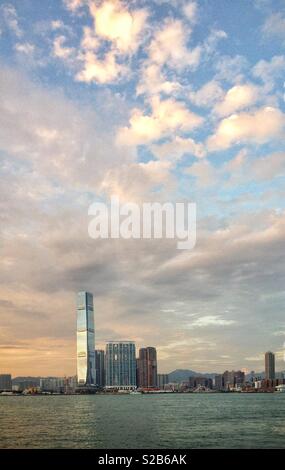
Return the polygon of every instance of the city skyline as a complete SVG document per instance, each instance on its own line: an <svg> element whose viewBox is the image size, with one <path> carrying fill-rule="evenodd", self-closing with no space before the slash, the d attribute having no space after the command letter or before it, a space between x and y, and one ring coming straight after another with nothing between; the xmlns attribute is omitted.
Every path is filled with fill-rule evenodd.
<svg viewBox="0 0 285 470"><path fill-rule="evenodd" d="M157 348L161 372L190 368L201 372L245 369L263 371L264 351L275 352L277 370L284 370L285 307L285 215L284 198L285 164L284 142L285 128L284 76L285 68L285 8L283 0L196 1L138 0L56 0L47 3L31 0L6 0L0 4L0 172L1 220L0 243L0 371L9 371L14 375L71 375L75 373L76 355L74 293L83 290L93 292L96 299L96 346L102 349L107 341L130 339L140 348L150 344ZM89 208L94 202L107 202L116 195L122 203L169 202L197 203L197 243L193 250L177 250L177 239L91 239L88 234Z"/></svg>
<svg viewBox="0 0 285 470"><path fill-rule="evenodd" d="M95 348L95 316L93 294L86 291L81 291L77 293L76 312L76 337L77 353L76 357L77 381L78 388L88 390L95 386L108 389L132 389L136 387L147 389L156 388L160 381L159 377L168 376L171 371L161 373L158 368L157 352L156 347L150 346L140 348L136 354L136 345L134 341L122 340L107 341L103 350ZM227 370L221 375L216 375L216 379L220 382L235 384L240 382L240 375L245 381L245 374L258 377L261 372L239 368L239 371ZM264 377L268 382L276 378L275 355L272 351L266 351L264 355L265 370ZM11 374L6 375L0 372L0 377L5 381ZM191 378L195 379L195 371ZM218 372L211 372L212 376Z"/></svg>

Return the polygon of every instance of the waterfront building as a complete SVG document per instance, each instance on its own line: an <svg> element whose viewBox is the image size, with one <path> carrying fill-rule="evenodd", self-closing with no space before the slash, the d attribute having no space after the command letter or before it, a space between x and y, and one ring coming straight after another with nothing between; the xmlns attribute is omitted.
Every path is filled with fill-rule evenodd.
<svg viewBox="0 0 285 470"><path fill-rule="evenodd" d="M221 374L217 374L219 375L215 375L215 389L218 390L223 390L224 386L223 381L223 375Z"/></svg>
<svg viewBox="0 0 285 470"><path fill-rule="evenodd" d="M12 391L12 379L11 374L0 374L0 392L3 391Z"/></svg>
<svg viewBox="0 0 285 470"><path fill-rule="evenodd" d="M77 377L75 376L71 376L69 377L64 377L64 393L67 394L71 394L75 393L77 386Z"/></svg>
<svg viewBox="0 0 285 470"><path fill-rule="evenodd" d="M95 350L95 357L96 377L96 384L99 388L103 388L105 385L105 351L103 350Z"/></svg>
<svg viewBox="0 0 285 470"><path fill-rule="evenodd" d="M91 387L95 385L95 340L94 319L93 298L93 294L84 291L78 293L77 300L77 371L78 387Z"/></svg>
<svg viewBox="0 0 285 470"><path fill-rule="evenodd" d="M136 362L136 381L137 387L141 386L139 384L139 360L137 357Z"/></svg>
<svg viewBox="0 0 285 470"><path fill-rule="evenodd" d="M139 351L139 357L137 362L138 366L138 386L142 388L153 388L157 387L157 357L156 348L152 347L148 347L146 348L141 348Z"/></svg>
<svg viewBox="0 0 285 470"><path fill-rule="evenodd" d="M40 381L40 389L42 392L57 393L64 393L65 389L65 378L57 377L49 377L45 378L41 378Z"/></svg>
<svg viewBox="0 0 285 470"><path fill-rule="evenodd" d="M200 376L196 377L192 376L190 377L189 378L189 388L194 389L200 387L211 389L213 388L213 382L211 378Z"/></svg>
<svg viewBox="0 0 285 470"><path fill-rule="evenodd" d="M135 343L131 341L113 341L106 344L106 384L105 388L111 388L125 390L136 388L136 362Z"/></svg>
<svg viewBox="0 0 285 470"><path fill-rule="evenodd" d="M157 380L158 386L160 389L164 389L165 387L169 382L169 375L167 374L158 374L157 376Z"/></svg>
<svg viewBox="0 0 285 470"><path fill-rule="evenodd" d="M234 371L225 371L223 374L223 388L226 390L232 390L236 388L240 388L244 385L245 381L245 373L242 371L236 371L232 370Z"/></svg>
<svg viewBox="0 0 285 470"><path fill-rule="evenodd" d="M274 380L275 378L275 354L269 351L265 353L265 378L268 380Z"/></svg>

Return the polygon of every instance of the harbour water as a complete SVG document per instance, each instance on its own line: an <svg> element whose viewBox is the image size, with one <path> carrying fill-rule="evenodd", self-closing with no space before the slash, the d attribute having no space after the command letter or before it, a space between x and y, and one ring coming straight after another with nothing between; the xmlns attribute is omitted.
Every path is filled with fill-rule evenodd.
<svg viewBox="0 0 285 470"><path fill-rule="evenodd" d="M104 395L70 396L0 396L0 448L97 448L101 449L128 448L250 448L285 448L285 394L181 394L108 396Z"/></svg>

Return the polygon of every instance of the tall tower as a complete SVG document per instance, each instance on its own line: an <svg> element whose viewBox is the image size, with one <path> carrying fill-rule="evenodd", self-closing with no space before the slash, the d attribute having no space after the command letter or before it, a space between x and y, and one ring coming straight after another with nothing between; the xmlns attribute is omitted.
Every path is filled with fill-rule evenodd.
<svg viewBox="0 0 285 470"><path fill-rule="evenodd" d="M265 378L269 380L274 380L275 378L275 354L269 351L265 353Z"/></svg>
<svg viewBox="0 0 285 470"><path fill-rule="evenodd" d="M139 351L138 366L138 373L139 385L140 387L149 388L157 387L157 357L156 348L152 347L145 348L141 348Z"/></svg>
<svg viewBox="0 0 285 470"><path fill-rule="evenodd" d="M87 387L95 385L95 340L94 321L93 298L93 294L84 291L78 293L77 298L77 375L78 385Z"/></svg>

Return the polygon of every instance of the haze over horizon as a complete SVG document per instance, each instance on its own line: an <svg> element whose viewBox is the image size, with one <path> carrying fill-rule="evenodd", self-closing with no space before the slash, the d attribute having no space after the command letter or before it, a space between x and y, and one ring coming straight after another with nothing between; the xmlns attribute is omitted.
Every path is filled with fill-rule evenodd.
<svg viewBox="0 0 285 470"><path fill-rule="evenodd" d="M284 140L285 6L282 0L197 1L177 0L55 0L47 3L30 0L9 0L0 3L0 144L1 172L0 372L23 376L74 375L76 370L76 293L83 289L94 293L96 348L104 348L106 340L135 340L137 347L156 346L160 373L190 368L199 372L222 372L227 369L264 370L264 354L268 349L276 353L276 370L284 370L285 312L285 214L284 203L285 161ZM197 203L197 244L193 250L176 250L176 240L92 240L88 235L88 206L95 201L107 201L116 194L122 202L188 201Z"/></svg>

